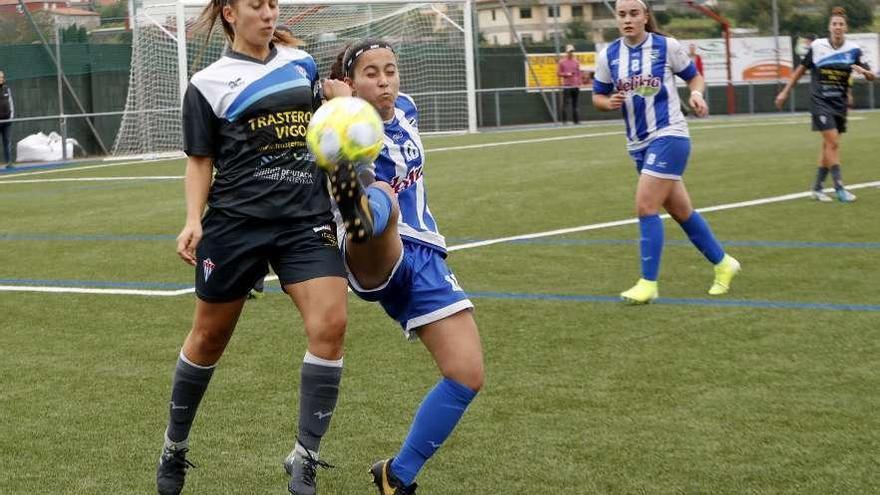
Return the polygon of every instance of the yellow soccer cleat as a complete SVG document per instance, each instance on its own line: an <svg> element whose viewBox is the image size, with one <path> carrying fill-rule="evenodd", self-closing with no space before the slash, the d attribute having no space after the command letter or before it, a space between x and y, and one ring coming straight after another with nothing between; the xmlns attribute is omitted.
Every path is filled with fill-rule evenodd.
<svg viewBox="0 0 880 495"><path fill-rule="evenodd" d="M729 291L731 282L734 277L741 269L741 265L736 259L729 255L725 254L724 258L714 267L715 275L714 281L707 293L711 295L722 295Z"/></svg>
<svg viewBox="0 0 880 495"><path fill-rule="evenodd" d="M621 299L624 303L634 305L649 304L659 296L657 282L644 279L639 279L635 286L620 294Z"/></svg>

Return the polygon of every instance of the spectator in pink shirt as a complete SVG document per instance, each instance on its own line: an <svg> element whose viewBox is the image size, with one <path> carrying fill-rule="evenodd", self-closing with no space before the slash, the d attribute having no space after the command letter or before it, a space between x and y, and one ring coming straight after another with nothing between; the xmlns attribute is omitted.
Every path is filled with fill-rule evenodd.
<svg viewBox="0 0 880 495"><path fill-rule="evenodd" d="M578 60L574 56L574 46L570 44L566 46L566 56L559 62L557 74L560 80L560 84L563 88L563 123L567 121L566 114L570 115L571 119L574 124L579 124L579 119L578 100L581 83L581 72Z"/></svg>

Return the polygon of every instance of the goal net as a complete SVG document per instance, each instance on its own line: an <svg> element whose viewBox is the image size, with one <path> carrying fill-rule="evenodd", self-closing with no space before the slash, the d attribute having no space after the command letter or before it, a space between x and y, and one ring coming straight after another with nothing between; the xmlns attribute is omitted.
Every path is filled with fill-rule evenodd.
<svg viewBox="0 0 880 495"><path fill-rule="evenodd" d="M307 1L281 0L278 24L287 26L301 43L300 47L312 55L318 64L320 75L325 77L340 51L349 44L365 38L381 38L391 42L398 54L402 91L412 96L420 109L420 130L427 132L476 130L473 84L470 1L450 1L439 3L403 3L397 0L385 0L398 3L370 3L360 0L346 0L350 3L311 3ZM124 115L114 146L114 155L141 155L166 152L178 152L182 149L181 118L181 95L190 76L219 58L226 47L226 39L218 21L208 43L194 24L206 2L183 0L179 3L147 5L140 7L134 18L130 83Z"/></svg>

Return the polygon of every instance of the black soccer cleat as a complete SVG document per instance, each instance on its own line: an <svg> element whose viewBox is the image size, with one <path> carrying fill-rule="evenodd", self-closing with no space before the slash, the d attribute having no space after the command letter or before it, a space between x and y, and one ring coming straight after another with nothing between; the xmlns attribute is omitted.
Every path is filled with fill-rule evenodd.
<svg viewBox="0 0 880 495"><path fill-rule="evenodd" d="M373 477L373 482L378 489L379 495L415 495L417 486L416 482L406 487L391 471L390 468L393 458L389 459L383 460L377 462L371 467L370 472Z"/></svg>
<svg viewBox="0 0 880 495"><path fill-rule="evenodd" d="M174 449L165 447L160 457L157 469L157 490L159 495L179 495L183 488L187 469L196 467L193 463L186 459L186 455L189 450L188 448Z"/></svg>
<svg viewBox="0 0 880 495"><path fill-rule="evenodd" d="M307 452L304 457L298 452L294 450L283 463L285 470L291 477L288 484L288 490L293 495L317 495L317 489L316 476L318 467L326 469L335 467L327 462L315 459Z"/></svg>
<svg viewBox="0 0 880 495"><path fill-rule="evenodd" d="M359 178L355 163L342 162L329 174L331 185L331 192L336 202L343 220L348 239L354 242L365 242L373 236L373 220L364 184Z"/></svg>

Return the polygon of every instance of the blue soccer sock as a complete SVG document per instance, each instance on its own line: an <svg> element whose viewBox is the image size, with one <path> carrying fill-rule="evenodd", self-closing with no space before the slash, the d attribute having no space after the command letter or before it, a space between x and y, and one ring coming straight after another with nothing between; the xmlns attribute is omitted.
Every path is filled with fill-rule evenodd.
<svg viewBox="0 0 880 495"><path fill-rule="evenodd" d="M680 225L694 245L712 264L718 264L724 257L725 253L723 248L714 235L708 224L697 211L693 211L690 217Z"/></svg>
<svg viewBox="0 0 880 495"><path fill-rule="evenodd" d="M639 217L639 224L641 237L640 242L641 268L642 278L651 281L656 281L658 277L660 261L664 240L664 233L663 224L659 215L655 215L643 216Z"/></svg>
<svg viewBox="0 0 880 495"><path fill-rule="evenodd" d="M378 236L382 234L386 228L389 219L391 215L392 207L392 201L387 192L378 187L372 185L366 188L366 192L373 220L373 236Z"/></svg>
<svg viewBox="0 0 880 495"><path fill-rule="evenodd" d="M432 456L454 429L477 392L451 379L442 378L432 390L426 395L417 411L409 432L399 452L395 457L391 465L391 472L405 485L411 485L427 460Z"/></svg>

